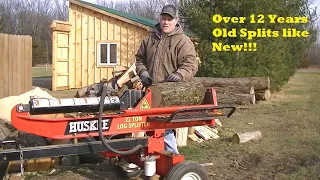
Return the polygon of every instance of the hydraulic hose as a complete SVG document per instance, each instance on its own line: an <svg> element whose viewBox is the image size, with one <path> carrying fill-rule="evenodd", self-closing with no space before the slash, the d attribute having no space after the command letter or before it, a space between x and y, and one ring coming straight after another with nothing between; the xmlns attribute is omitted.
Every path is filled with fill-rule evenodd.
<svg viewBox="0 0 320 180"><path fill-rule="evenodd" d="M99 124L98 127L99 137L103 145L107 148L112 152L123 156L132 154L136 152L142 148L144 147L142 145L138 145L131 149L127 151L119 151L113 148L109 145L107 140L105 138L102 131L102 116L103 112L104 102L107 92L107 84L105 83L102 88L103 88L102 91L101 97L99 105L98 123Z"/></svg>

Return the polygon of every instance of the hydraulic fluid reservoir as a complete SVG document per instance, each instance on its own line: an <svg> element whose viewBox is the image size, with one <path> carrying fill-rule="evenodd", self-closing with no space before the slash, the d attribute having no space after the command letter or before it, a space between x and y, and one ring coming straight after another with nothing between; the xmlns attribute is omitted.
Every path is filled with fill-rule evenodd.
<svg viewBox="0 0 320 180"><path fill-rule="evenodd" d="M84 98L72 98L56 99L34 98L29 101L30 110L29 111L30 114L37 114L60 113L83 112L99 112L99 109L100 97L88 97ZM110 96L105 98L104 103L104 111L113 111L120 110L120 101L119 97L115 96Z"/></svg>

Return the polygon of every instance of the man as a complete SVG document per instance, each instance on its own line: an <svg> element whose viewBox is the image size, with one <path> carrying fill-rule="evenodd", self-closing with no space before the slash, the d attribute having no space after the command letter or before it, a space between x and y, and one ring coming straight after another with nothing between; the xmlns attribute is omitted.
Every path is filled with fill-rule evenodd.
<svg viewBox="0 0 320 180"><path fill-rule="evenodd" d="M198 62L196 58L196 52L192 41L185 35L181 25L178 22L178 11L176 7L171 5L164 6L160 15L159 23L155 25L154 29L150 36L143 40L136 55L136 71L140 78L144 86L146 86L163 82L172 82L185 81L194 76L198 70ZM179 154L174 134L172 130L166 130L165 143L166 150Z"/></svg>

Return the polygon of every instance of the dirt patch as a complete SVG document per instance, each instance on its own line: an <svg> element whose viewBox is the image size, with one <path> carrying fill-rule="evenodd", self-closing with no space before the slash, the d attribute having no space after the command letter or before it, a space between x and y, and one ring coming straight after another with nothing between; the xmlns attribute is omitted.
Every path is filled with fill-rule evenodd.
<svg viewBox="0 0 320 180"><path fill-rule="evenodd" d="M241 154L236 154L217 157L215 156L212 161L215 164L211 167L206 167L210 179L262 179L287 179L283 177L294 177L291 179L295 179L296 175L300 173L305 173L304 177L308 177L308 175L310 179L320 179L320 161L319 156L313 156L299 157L291 156L279 159L271 156L263 156L256 154L245 153Z"/></svg>
<svg viewBox="0 0 320 180"><path fill-rule="evenodd" d="M301 157L291 156L284 158L278 159L271 156L262 156L257 154L243 153L239 154L234 154L223 156L216 156L212 157L214 165L205 167L206 170L210 179L214 180L223 179L262 179L260 180L269 179L287 179L283 177L292 177L293 180L295 176L300 171L306 171L306 176L312 179L320 179L320 156L309 156ZM30 176L26 179L35 180L46 180L50 179L54 180L67 179L80 179L95 180L93 179L102 180L122 180L127 179L118 174L106 161L104 163L93 165L84 164L77 167L61 167L56 169L58 170L49 175L49 172L39 173ZM307 175L313 169L314 172L318 172L318 176ZM135 178L137 179L143 179L142 178Z"/></svg>

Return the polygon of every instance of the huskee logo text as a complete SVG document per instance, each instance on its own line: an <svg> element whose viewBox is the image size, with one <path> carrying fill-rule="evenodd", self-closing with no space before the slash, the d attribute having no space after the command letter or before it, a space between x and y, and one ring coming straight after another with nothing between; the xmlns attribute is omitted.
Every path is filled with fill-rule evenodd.
<svg viewBox="0 0 320 180"><path fill-rule="evenodd" d="M98 131L98 120L90 120L86 121L73 121L69 122L69 124L66 131L68 133L78 133L87 132ZM110 119L103 119L102 122L102 130L106 130L109 129L109 123Z"/></svg>

